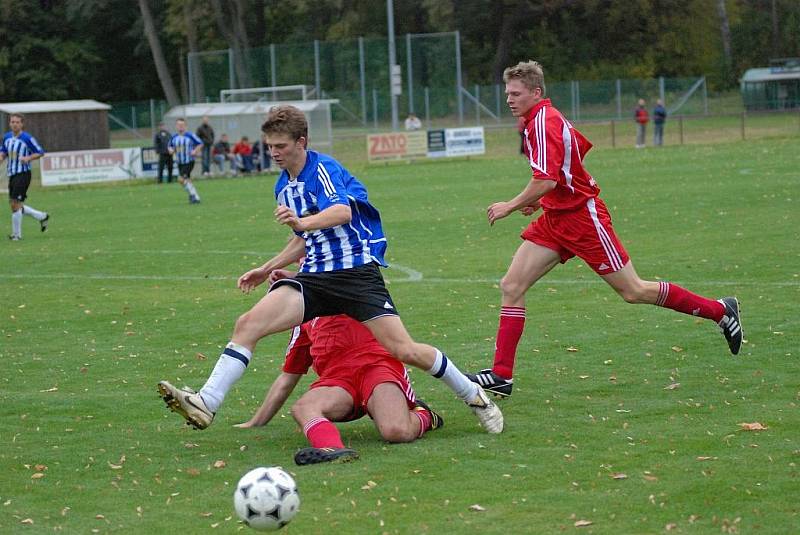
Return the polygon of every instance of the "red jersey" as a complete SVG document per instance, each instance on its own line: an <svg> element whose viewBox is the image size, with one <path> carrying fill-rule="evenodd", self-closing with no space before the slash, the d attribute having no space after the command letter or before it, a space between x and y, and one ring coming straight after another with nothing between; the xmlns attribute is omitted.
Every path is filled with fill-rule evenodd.
<svg viewBox="0 0 800 535"><path fill-rule="evenodd" d="M395 367L402 376L406 373L402 363L390 355L363 324L345 315L332 316L315 318L293 329L286 355L283 371L287 373L305 374L311 366L320 378L339 374L352 375L355 369L380 363L385 366Z"/></svg>
<svg viewBox="0 0 800 535"><path fill-rule="evenodd" d="M583 158L593 145L551 104L550 99L543 99L532 108L520 121L520 131L522 135L524 152L528 159L535 179L551 180L556 182L556 187L541 198L541 205L544 210L571 210L584 205L588 199L598 197L600 190L593 178L583 166Z"/></svg>

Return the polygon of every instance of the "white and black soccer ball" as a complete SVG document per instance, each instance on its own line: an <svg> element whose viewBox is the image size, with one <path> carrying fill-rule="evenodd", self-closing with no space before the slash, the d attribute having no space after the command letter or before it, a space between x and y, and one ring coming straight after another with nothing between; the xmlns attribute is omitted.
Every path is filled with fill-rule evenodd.
<svg viewBox="0 0 800 535"><path fill-rule="evenodd" d="M247 472L240 480L237 485L234 496L234 505L237 515L246 525L257 530L271 531L280 529L291 521L298 512L300 501L295 481L287 472L277 467L260 467Z"/></svg>

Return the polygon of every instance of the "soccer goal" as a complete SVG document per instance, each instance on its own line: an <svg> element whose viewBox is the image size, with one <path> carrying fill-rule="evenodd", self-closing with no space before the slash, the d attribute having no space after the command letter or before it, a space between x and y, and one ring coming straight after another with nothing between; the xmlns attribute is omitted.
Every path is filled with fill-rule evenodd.
<svg viewBox="0 0 800 535"><path fill-rule="evenodd" d="M305 85L289 85L285 86L278 86L236 89L225 89L220 91L220 103L237 102L271 102L294 101L305 101L317 96L314 95L315 89Z"/></svg>

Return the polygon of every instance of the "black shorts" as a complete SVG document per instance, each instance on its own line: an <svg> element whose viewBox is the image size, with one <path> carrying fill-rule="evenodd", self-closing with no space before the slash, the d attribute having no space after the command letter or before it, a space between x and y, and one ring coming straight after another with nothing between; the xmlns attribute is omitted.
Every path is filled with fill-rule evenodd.
<svg viewBox="0 0 800 535"><path fill-rule="evenodd" d="M18 173L10 176L8 182L9 194L9 198L17 201L22 202L27 198L27 191L31 182L31 171L25 171L27 172Z"/></svg>
<svg viewBox="0 0 800 535"><path fill-rule="evenodd" d="M185 178L190 178L192 170L193 170L195 162L193 161L183 164L178 164L179 176Z"/></svg>
<svg viewBox="0 0 800 535"><path fill-rule="evenodd" d="M385 284L377 264L373 262L358 267L328 272L314 273L298 273L295 278L279 280L270 287L270 291L281 286L287 285L301 292L304 300L304 322L316 317L344 314L362 322L382 316L390 315L395 316L399 315Z"/></svg>

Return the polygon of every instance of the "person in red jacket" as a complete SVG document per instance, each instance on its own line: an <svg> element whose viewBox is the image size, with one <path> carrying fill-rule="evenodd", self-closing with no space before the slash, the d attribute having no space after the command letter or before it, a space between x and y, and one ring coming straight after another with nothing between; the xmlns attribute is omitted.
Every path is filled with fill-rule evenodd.
<svg viewBox="0 0 800 535"><path fill-rule="evenodd" d="M716 322L725 337L731 353L738 354L743 338L737 298L728 296L716 301L693 293L673 283L648 281L640 278L613 228L609 211L599 196L600 188L582 163L592 145L545 97L544 73L537 62L529 61L506 69L504 73L507 101L513 115L519 118L526 154L533 174L525 188L511 200L491 204L486 211L490 225L518 210L529 216L540 207L544 212L525 229L521 236L522 240L501 283L502 301L493 367L467 377L495 395L506 396L511 394L515 356L526 318L525 295L534 284L556 266L577 255L628 303L657 305ZM574 326L576 330L586 328L582 324Z"/></svg>
<svg viewBox="0 0 800 535"><path fill-rule="evenodd" d="M649 115L645 106L646 104L645 99L639 99L637 108L635 109L634 116L637 125L636 148L644 148L646 141L646 126L649 121Z"/></svg>
<svg viewBox="0 0 800 535"><path fill-rule="evenodd" d="M252 147L247 136L243 136L240 141L236 143L232 151L236 160L238 167L244 172L249 173L254 170L254 165L252 155Z"/></svg>

